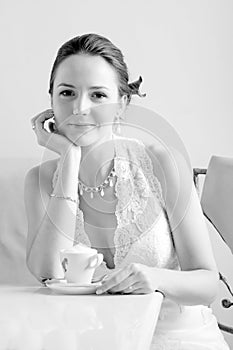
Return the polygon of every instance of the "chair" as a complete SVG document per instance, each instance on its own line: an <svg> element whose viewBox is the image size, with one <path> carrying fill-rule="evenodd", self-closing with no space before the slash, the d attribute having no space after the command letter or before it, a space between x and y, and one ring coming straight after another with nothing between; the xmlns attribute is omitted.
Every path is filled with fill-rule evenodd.
<svg viewBox="0 0 233 350"><path fill-rule="evenodd" d="M200 200L201 205L204 215L219 234L224 242L225 242L230 249L233 255L233 158L215 156L214 154L211 158L207 169L199 168L193 168L193 178ZM226 279L220 271L219 273L220 279L226 286L231 297L233 296L232 290ZM229 334L233 334L233 327L218 323L220 329ZM233 302L228 299L222 299L222 308L229 308L233 306ZM200 193L200 186L199 179L200 175L205 175L201 196Z"/></svg>

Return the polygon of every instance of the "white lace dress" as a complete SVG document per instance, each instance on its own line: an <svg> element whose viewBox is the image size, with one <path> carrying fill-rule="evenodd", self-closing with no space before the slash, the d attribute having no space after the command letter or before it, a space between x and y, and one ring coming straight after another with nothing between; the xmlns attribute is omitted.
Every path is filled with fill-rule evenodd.
<svg viewBox="0 0 233 350"><path fill-rule="evenodd" d="M132 262L163 268L181 270L178 261L166 212L160 184L153 172L152 162L143 143L140 140L113 135L115 150L114 166L117 178L115 186L115 194L117 198L116 212L117 226L114 236L114 264L116 268L121 268ZM193 306L183 306L165 298L162 305L161 310L150 350L177 350L191 350L198 349L225 350L229 349L218 327L216 319L209 307L201 305ZM91 243L84 229L84 218L78 202L76 215L77 217L74 244L81 243L91 247ZM57 169L54 174L53 181L53 187L57 179Z"/></svg>

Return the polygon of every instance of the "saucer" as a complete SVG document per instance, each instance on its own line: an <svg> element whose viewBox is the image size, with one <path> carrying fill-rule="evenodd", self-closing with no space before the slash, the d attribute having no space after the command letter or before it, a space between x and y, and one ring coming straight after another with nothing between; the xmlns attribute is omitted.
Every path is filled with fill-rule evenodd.
<svg viewBox="0 0 233 350"><path fill-rule="evenodd" d="M64 294L76 295L95 294L96 292L97 287L101 285L101 283L92 283L86 284L70 283L68 282L64 279L53 279L45 282L46 286L52 290L57 293Z"/></svg>

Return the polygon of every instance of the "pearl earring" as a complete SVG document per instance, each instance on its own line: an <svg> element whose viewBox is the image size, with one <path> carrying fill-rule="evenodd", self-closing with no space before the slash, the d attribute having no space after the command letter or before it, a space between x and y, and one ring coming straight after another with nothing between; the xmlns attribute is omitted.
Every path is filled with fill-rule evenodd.
<svg viewBox="0 0 233 350"><path fill-rule="evenodd" d="M120 133L121 135L121 129L120 118L118 114L117 114L114 121L114 132L119 135Z"/></svg>
<svg viewBox="0 0 233 350"><path fill-rule="evenodd" d="M121 129L120 118L118 118L117 123L116 133L119 134L121 134Z"/></svg>

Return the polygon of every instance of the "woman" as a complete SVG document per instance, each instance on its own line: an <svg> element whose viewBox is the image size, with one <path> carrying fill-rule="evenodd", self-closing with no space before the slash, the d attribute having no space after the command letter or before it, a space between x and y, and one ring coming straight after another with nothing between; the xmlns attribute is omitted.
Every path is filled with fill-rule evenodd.
<svg viewBox="0 0 233 350"><path fill-rule="evenodd" d="M127 68L120 50L104 37L94 34L87 34L72 39L64 44L59 50L51 72L49 92L51 96L51 109L40 114L32 119L32 126L39 144L57 153L60 158L45 162L29 171L25 179L25 202L28 219L27 264L33 275L40 281L49 278L63 278L63 272L59 257L59 250L81 243L97 248L99 252L103 253L105 262L99 270L100 274L107 275L97 293L149 293L159 290L165 297L151 348L180 349L228 349L217 326L216 320L208 306L215 300L218 287L218 274L200 204L192 180L192 174L183 158L176 151L171 158L164 148L153 145L145 145L139 140L119 136L121 120L133 94L144 96L139 91L141 76L136 82L129 84ZM50 132L45 129L45 122L52 117L54 122L49 124Z"/></svg>

